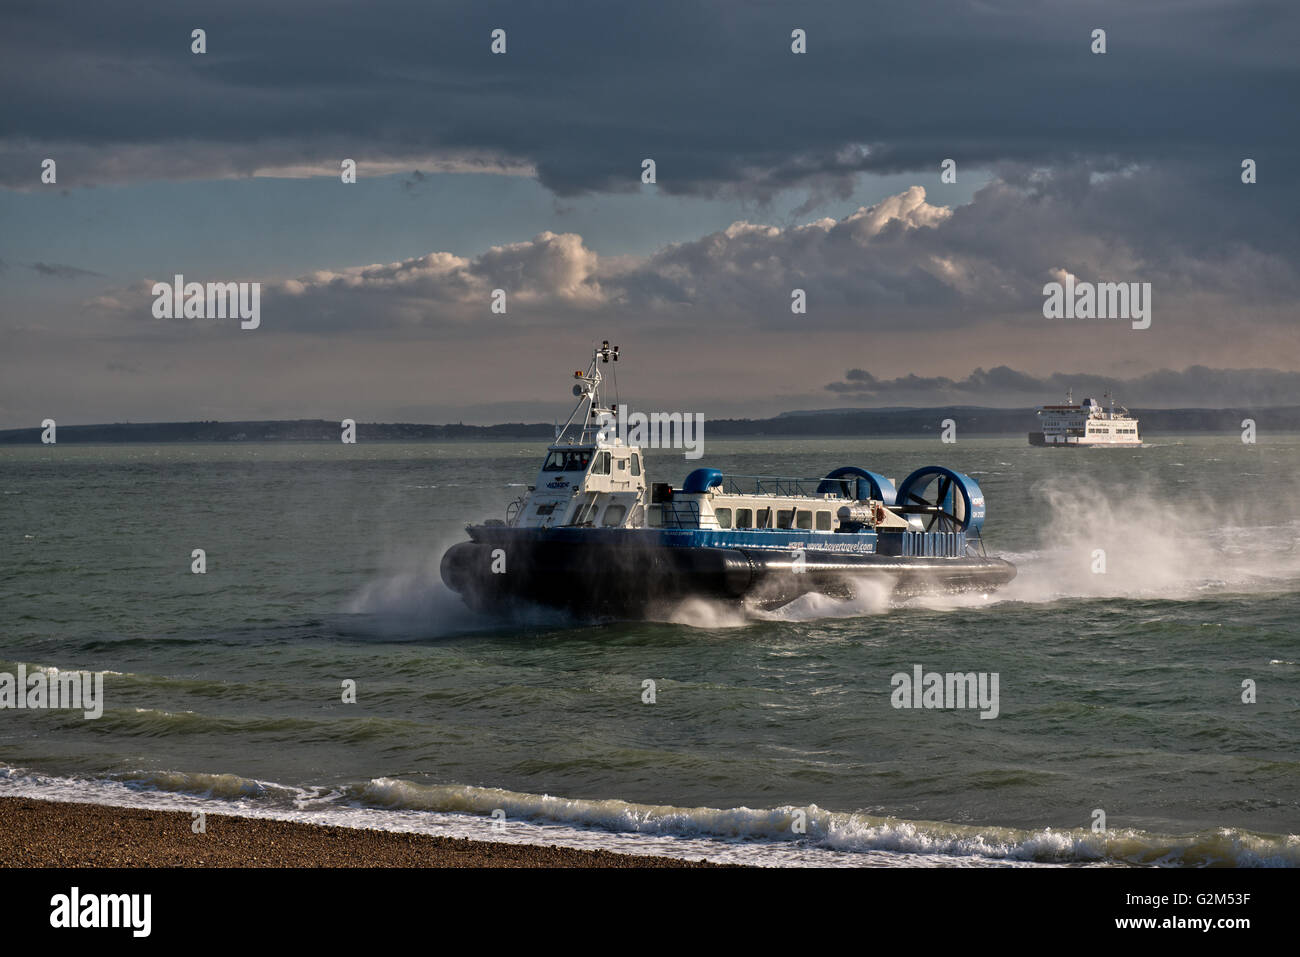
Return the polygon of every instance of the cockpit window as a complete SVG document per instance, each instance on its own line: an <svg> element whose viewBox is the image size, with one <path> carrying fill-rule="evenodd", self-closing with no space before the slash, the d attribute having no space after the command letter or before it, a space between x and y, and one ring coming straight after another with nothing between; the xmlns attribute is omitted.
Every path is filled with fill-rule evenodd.
<svg viewBox="0 0 1300 957"><path fill-rule="evenodd" d="M548 456L543 467L543 471L550 472L585 472L590 461L590 450L553 450Z"/></svg>

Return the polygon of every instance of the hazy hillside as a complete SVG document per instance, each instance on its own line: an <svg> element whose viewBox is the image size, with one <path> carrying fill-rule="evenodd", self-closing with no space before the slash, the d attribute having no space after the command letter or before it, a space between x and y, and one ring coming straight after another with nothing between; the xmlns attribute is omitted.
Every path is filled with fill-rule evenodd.
<svg viewBox="0 0 1300 957"><path fill-rule="evenodd" d="M944 419L953 418L961 435L991 435L1025 433L1035 428L1034 410L967 407L944 407L927 409L870 409L797 412L766 419L705 419L705 434L713 437L874 435L919 436L938 433ZM341 430L339 422L320 420L240 422L126 423L58 427L59 442L102 443L122 442L339 441ZM1253 418L1264 431L1300 431L1300 406L1274 408L1133 410L1145 438L1180 432L1240 432L1242 419ZM485 426L450 424L359 423L356 430L360 441L403 441L514 438L552 439L555 427L549 423L513 423ZM41 428L0 430L0 445L40 443Z"/></svg>

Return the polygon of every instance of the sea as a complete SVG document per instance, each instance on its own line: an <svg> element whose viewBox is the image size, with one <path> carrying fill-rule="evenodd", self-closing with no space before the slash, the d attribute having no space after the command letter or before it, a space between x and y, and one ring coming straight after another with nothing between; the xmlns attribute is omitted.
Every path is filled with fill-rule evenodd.
<svg viewBox="0 0 1300 957"><path fill-rule="evenodd" d="M71 710L0 709L0 795L208 812L770 866L1297 866L1300 853L1300 436L1261 432L1253 445L1231 435L1155 437L1142 449L1031 449L1024 438L765 438L705 441L703 460L660 449L647 455L648 479L677 484L699 464L738 474L815 477L849 464L899 479L921 465L944 464L977 478L987 499L984 547L1018 566L1016 581L994 593L905 599L865 588L856 599L805 598L772 613L690 602L653 621L589 622L544 609L509 616L472 614L439 580L439 558L470 523L499 517L536 477L545 444L527 440L431 443L266 443L0 446L0 670L103 676L102 716ZM997 677L997 709L907 706L895 688L915 671Z"/></svg>

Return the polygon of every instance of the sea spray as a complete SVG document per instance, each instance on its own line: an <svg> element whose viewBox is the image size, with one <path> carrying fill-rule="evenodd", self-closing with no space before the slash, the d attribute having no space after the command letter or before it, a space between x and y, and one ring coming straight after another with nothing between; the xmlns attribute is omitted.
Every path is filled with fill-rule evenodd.
<svg viewBox="0 0 1300 957"><path fill-rule="evenodd" d="M742 607L736 604L702 598L691 598L664 609L661 615L653 616L669 623L704 630L739 628L748 624L750 620Z"/></svg>
<svg viewBox="0 0 1300 957"><path fill-rule="evenodd" d="M366 636L384 639L426 638L498 629L506 625L545 628L572 624L572 618L560 611L523 606L502 609L497 615L486 615L472 612L459 596L446 587L440 578L439 563L442 555L458 538L426 546L405 546L393 549L385 556L383 570L360 587L345 603L344 612L353 617L348 629Z"/></svg>
<svg viewBox="0 0 1300 957"><path fill-rule="evenodd" d="M1044 602L1065 598L1102 598L1117 597L1182 599L1199 595L1207 589L1253 591L1292 586L1300 575L1300 555L1295 546L1300 524L1296 517L1300 496L1280 490L1266 503L1184 492L1175 495L1146 486L1126 488L1122 491L1075 476L1048 479L1034 490L1048 510L1041 524L1039 550L1009 556L1018 566L1018 577L995 596L1000 601Z"/></svg>

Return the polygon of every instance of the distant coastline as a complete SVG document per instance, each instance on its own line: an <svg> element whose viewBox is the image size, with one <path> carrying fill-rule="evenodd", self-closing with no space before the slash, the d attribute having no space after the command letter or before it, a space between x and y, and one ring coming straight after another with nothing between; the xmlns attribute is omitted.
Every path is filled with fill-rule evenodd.
<svg viewBox="0 0 1300 957"><path fill-rule="evenodd" d="M811 411L794 412L763 419L706 419L707 433L713 437L923 436L940 433L944 419L953 419L960 434L994 436L1026 433L1036 426L1033 408L988 408L964 406L941 407ZM314 419L224 422L216 421L58 425L59 443L266 442L338 442L342 431L338 421ZM1243 419L1253 418L1259 428L1274 432L1300 432L1300 406L1208 409L1191 408L1130 410L1140 420L1143 436L1180 433L1239 433ZM358 423L356 432L361 441L442 441L504 439L552 439L555 427L549 423L509 423L483 426L458 424ZM0 430L0 445L41 444L41 427Z"/></svg>

